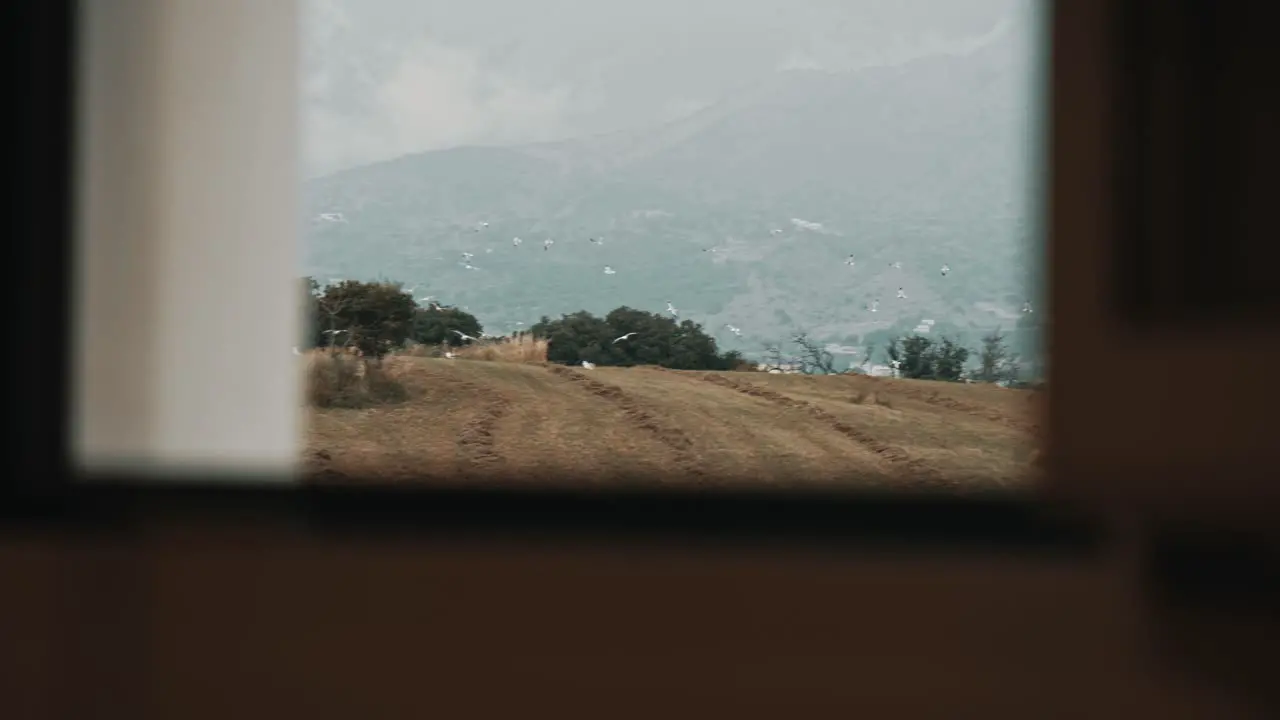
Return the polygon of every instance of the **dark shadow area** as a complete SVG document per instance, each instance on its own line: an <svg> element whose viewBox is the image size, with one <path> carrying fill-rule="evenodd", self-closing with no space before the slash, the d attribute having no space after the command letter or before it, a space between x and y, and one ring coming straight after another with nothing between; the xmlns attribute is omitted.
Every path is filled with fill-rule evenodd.
<svg viewBox="0 0 1280 720"><path fill-rule="evenodd" d="M7 521L34 527L87 527L124 531L154 517L181 523L183 518L203 518L217 522L301 525L314 532L559 538L587 542L650 537L677 538L688 542L733 545L796 544L813 548L1017 553L1084 558L1096 552L1102 542L1098 526L1015 494L976 494L961 498L935 493L793 493L765 490L750 492L731 490L617 490L579 491L511 488L517 477L497 488L442 488L423 485L305 485L301 487L203 482L194 477L167 487L136 478L118 477L109 482L97 479L72 491L10 503L3 514ZM584 485L598 478L580 478Z"/></svg>

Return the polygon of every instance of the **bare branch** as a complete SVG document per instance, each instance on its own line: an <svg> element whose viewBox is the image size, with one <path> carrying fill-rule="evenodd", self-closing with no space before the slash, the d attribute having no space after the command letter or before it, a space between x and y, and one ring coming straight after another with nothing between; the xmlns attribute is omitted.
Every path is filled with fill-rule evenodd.
<svg viewBox="0 0 1280 720"><path fill-rule="evenodd" d="M799 361L801 370L804 374L839 374L834 365L834 355L808 337L806 333L802 332L793 337L792 341L800 347Z"/></svg>

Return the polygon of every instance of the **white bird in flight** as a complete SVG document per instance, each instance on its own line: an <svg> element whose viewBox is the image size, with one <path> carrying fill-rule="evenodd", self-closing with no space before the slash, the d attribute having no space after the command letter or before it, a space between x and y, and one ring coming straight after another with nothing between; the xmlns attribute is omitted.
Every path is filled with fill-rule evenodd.
<svg viewBox="0 0 1280 720"><path fill-rule="evenodd" d="M941 276L946 276L950 272L950 268L947 264L943 264L940 270Z"/></svg>
<svg viewBox="0 0 1280 720"><path fill-rule="evenodd" d="M614 270L609 266L605 266L603 273L609 275L616 274L616 271Z"/></svg>
<svg viewBox="0 0 1280 720"><path fill-rule="evenodd" d="M319 215L320 219L331 222L346 222L345 216L340 212L336 212L332 213L323 213Z"/></svg>
<svg viewBox="0 0 1280 720"><path fill-rule="evenodd" d="M1030 301L1025 301L1022 310L1023 313L1033 313L1032 307Z"/></svg>
<svg viewBox="0 0 1280 720"><path fill-rule="evenodd" d="M678 310L673 306L671 302L667 301L667 311L671 313L674 317L678 315Z"/></svg>
<svg viewBox="0 0 1280 720"><path fill-rule="evenodd" d="M585 369L593 369L597 366L595 364L585 360L581 361L581 366Z"/></svg>
<svg viewBox="0 0 1280 720"><path fill-rule="evenodd" d="M741 336L741 330L731 324L726 324L726 328L732 333L736 336Z"/></svg>
<svg viewBox="0 0 1280 720"><path fill-rule="evenodd" d="M486 248L485 251L486 254L491 254L493 251L493 249L491 248Z"/></svg>
<svg viewBox="0 0 1280 720"><path fill-rule="evenodd" d="M512 244L513 242L513 246L518 246L523 242L521 238L517 237L513 237Z"/></svg>
<svg viewBox="0 0 1280 720"><path fill-rule="evenodd" d="M901 263L900 261L896 261L890 264L895 269L901 269Z"/></svg>
<svg viewBox="0 0 1280 720"><path fill-rule="evenodd" d="M549 249L550 246L554 244L554 240L550 239L546 239L544 242L544 251Z"/></svg>
<svg viewBox="0 0 1280 720"><path fill-rule="evenodd" d="M628 333L613 340L613 344L615 344L622 340L626 340L635 335L639 333L634 331Z"/></svg>
<svg viewBox="0 0 1280 720"><path fill-rule="evenodd" d="M462 255L464 259L465 260L469 260L473 257L474 257L473 253L467 252L463 252Z"/></svg>
<svg viewBox="0 0 1280 720"><path fill-rule="evenodd" d="M296 355L301 355L301 353L297 347L295 347L297 346L293 347L293 354Z"/></svg>
<svg viewBox="0 0 1280 720"><path fill-rule="evenodd" d="M480 222L474 231L479 233L483 229L487 228L490 224L487 222Z"/></svg>
<svg viewBox="0 0 1280 720"><path fill-rule="evenodd" d="M878 312L879 299L873 301L869 308L870 312Z"/></svg>
<svg viewBox="0 0 1280 720"><path fill-rule="evenodd" d="M854 257L851 253L845 261L845 264L853 268L856 264Z"/></svg>
<svg viewBox="0 0 1280 720"><path fill-rule="evenodd" d="M448 359L453 359L457 356L454 353L450 351L446 351L444 356Z"/></svg>
<svg viewBox="0 0 1280 720"><path fill-rule="evenodd" d="M457 330L452 331L465 341L474 341L477 339L468 335Z"/></svg>
<svg viewBox="0 0 1280 720"><path fill-rule="evenodd" d="M594 243L592 244L602 245L604 239L600 238L596 238L592 237L593 238L589 238L589 242Z"/></svg>
<svg viewBox="0 0 1280 720"><path fill-rule="evenodd" d="M475 270L479 269L468 262L463 264L464 269L469 270Z"/></svg>
<svg viewBox="0 0 1280 720"><path fill-rule="evenodd" d="M897 292L897 298L902 299L906 299L906 294L903 288L900 287Z"/></svg>
<svg viewBox="0 0 1280 720"><path fill-rule="evenodd" d="M782 234L782 230L776 228L771 230L771 234L776 235Z"/></svg>

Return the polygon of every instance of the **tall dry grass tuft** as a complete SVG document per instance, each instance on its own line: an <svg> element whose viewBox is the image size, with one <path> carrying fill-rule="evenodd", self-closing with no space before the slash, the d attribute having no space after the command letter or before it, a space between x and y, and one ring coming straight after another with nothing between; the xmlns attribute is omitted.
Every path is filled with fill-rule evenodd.
<svg viewBox="0 0 1280 720"><path fill-rule="evenodd" d="M352 354L340 352L335 354L317 350L307 353L305 358L306 368L306 399L310 405L322 408L361 408L404 401L409 396L406 386L386 368Z"/></svg>
<svg viewBox="0 0 1280 720"><path fill-rule="evenodd" d="M509 338L461 347L455 350L455 356L462 359L518 363L536 363L547 362L547 340L537 339L530 335L524 335L519 337Z"/></svg>

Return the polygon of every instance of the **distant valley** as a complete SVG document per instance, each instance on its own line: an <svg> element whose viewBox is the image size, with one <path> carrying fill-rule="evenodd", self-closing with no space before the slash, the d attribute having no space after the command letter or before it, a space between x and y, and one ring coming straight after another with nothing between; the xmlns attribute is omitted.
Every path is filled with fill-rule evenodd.
<svg viewBox="0 0 1280 720"><path fill-rule="evenodd" d="M1029 207L1033 132L1030 60L1016 42L1000 38L968 55L928 57L897 66L841 73L807 70L780 71L689 117L664 125L557 143L440 150L354 168L307 182L304 194L306 231L304 273L318 278L390 279L476 314L489 332L509 333L548 317L583 309L599 314L622 305L660 312L668 302L715 334L722 347L753 355L797 332L851 348L926 324L930 332L968 338L997 327L1027 326L1023 302L1037 296L1034 280L1038 255ZM341 213L337 221L319 215Z"/></svg>

